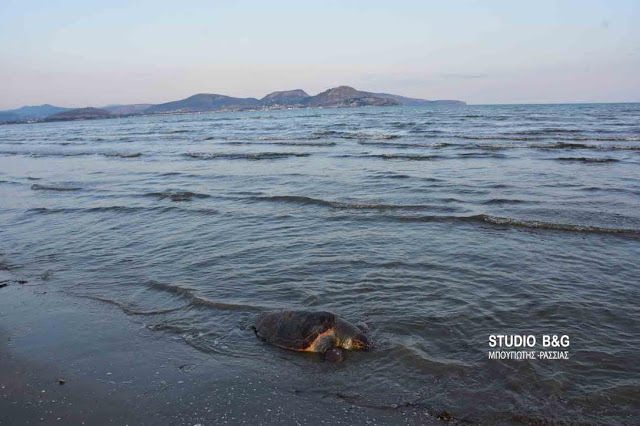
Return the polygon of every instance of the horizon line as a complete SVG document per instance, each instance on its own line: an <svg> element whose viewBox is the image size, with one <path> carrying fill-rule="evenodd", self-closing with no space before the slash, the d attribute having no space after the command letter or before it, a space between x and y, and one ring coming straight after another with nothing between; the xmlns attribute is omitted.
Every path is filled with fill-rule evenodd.
<svg viewBox="0 0 640 426"><path fill-rule="evenodd" d="M635 104L640 103L640 100L630 101L574 101L552 102L530 102L528 101L488 103L470 103L464 100L452 99L432 99L412 98L429 101L444 101L451 100L464 102L466 106L501 106L524 105L579 105L602 104ZM0 110L0 112L5 112L27 107L38 107L47 105L56 107L72 109L95 108L99 109L109 107L132 105L160 105L165 103L174 102L173 101L159 103L143 102L125 103L127 104L116 103L97 106L91 105L72 107L58 105L47 102L40 104L24 104L17 107ZM187 99L192 96L201 94L219 95L221 94L200 92L180 99ZM241 99L263 99L261 98L249 97L247 98L238 98ZM398 95L397 96L409 97L411 96ZM408 106L406 105L393 105L396 106ZM235 97L228 95L221 95L224 96ZM302 89L291 89L294 90L304 90Z"/></svg>

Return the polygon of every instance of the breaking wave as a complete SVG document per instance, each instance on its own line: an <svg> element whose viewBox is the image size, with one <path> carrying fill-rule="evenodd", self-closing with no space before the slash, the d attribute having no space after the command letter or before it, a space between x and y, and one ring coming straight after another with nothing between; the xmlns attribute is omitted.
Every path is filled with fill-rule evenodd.
<svg viewBox="0 0 640 426"><path fill-rule="evenodd" d="M367 155L362 155L359 157L368 158L377 158L385 160L395 160L418 161L431 161L444 158L437 155L430 155L408 154L369 154Z"/></svg>
<svg viewBox="0 0 640 426"><path fill-rule="evenodd" d="M163 283L151 280L146 284L149 288L174 294L184 299L190 306L199 307L205 307L217 309L228 310L262 311L264 308L260 306L242 304L227 302L215 301L201 296L193 289L179 285Z"/></svg>
<svg viewBox="0 0 640 426"><path fill-rule="evenodd" d="M241 159L248 160L262 160L279 159L293 157L307 157L311 155L310 153L275 152L263 152L259 153L185 153L184 156L195 159L204 160L226 159L231 160Z"/></svg>
<svg viewBox="0 0 640 426"><path fill-rule="evenodd" d="M105 154L100 154L106 157L125 158L137 158L142 156L142 154L140 153L122 154L124 153L103 153Z"/></svg>
<svg viewBox="0 0 640 426"><path fill-rule="evenodd" d="M100 155L105 157L122 158L136 158L143 155L140 153L110 153L88 152L48 152L26 151L0 151L0 155L15 155L17 156L22 155L36 158L59 157L74 157L93 156Z"/></svg>
<svg viewBox="0 0 640 426"><path fill-rule="evenodd" d="M528 134L515 134L511 135L507 134L489 135L464 135L458 134L450 135L449 137L461 139L478 140L507 140L522 141L537 140L552 139L568 141L640 141L640 137L628 136L577 136L559 136L552 134L545 135L526 133Z"/></svg>
<svg viewBox="0 0 640 426"><path fill-rule="evenodd" d="M33 184L31 187L32 190L54 191L62 192L69 191L78 191L82 189L83 188L75 187L60 187L43 185L37 184Z"/></svg>
<svg viewBox="0 0 640 426"><path fill-rule="evenodd" d="M557 223L531 220L521 220L512 218L495 216L484 214L469 216L424 216L418 217L386 216L385 218L406 222L477 222L495 225L529 229L536 230L545 230L580 233L613 234L636 237L640 237L640 229L598 227L594 226Z"/></svg>
<svg viewBox="0 0 640 426"><path fill-rule="evenodd" d="M640 237L640 229L612 228L549 222L533 220L525 220L482 214L469 216L429 215L425 216L392 216L386 215L378 216L379 218L407 222L441 222L486 223L494 225L541 230L607 234L615 234ZM252 197L253 201L275 202L319 206L339 210L403 211L430 210L448 211L453 212L458 209L451 207L426 205L422 204L412 205L404 205L357 203L331 201L303 196L274 195L276 196L260 196ZM481 203L486 205L499 204L511 204L528 203L528 201L515 199L494 198Z"/></svg>
<svg viewBox="0 0 640 426"><path fill-rule="evenodd" d="M598 147L591 145L587 145L579 143L574 143L559 142L552 144L543 146L540 148L555 149L587 149L598 148Z"/></svg>
<svg viewBox="0 0 640 426"><path fill-rule="evenodd" d="M116 205L112 206L106 206L83 208L47 208L45 207L33 208L26 210L26 214L51 214L84 213L123 213L127 214L140 213L148 214L154 212L164 213L169 212L175 212L189 214L205 215L214 214L218 214L218 210L211 208L183 208L175 206L153 206L149 207L141 206L127 206Z"/></svg>
<svg viewBox="0 0 640 426"><path fill-rule="evenodd" d="M528 203L528 201L517 199L497 198L493 198L482 202L482 204L487 205L494 205L513 204L521 204Z"/></svg>
<svg viewBox="0 0 640 426"><path fill-rule="evenodd" d="M609 163L618 162L621 161L616 159L610 158L599 158L577 157L559 157L554 160L561 161L571 162L594 163Z"/></svg>
<svg viewBox="0 0 640 426"><path fill-rule="evenodd" d="M386 172L388 173L379 173L375 176L373 176L377 179L410 179L412 176L404 174L391 172Z"/></svg>
<svg viewBox="0 0 640 426"><path fill-rule="evenodd" d="M174 202L190 201L194 198L202 199L211 197L207 194L196 193L187 191L166 191L164 192L155 192L147 193L146 196L155 197L159 200L169 199Z"/></svg>
<svg viewBox="0 0 640 426"><path fill-rule="evenodd" d="M265 142L235 141L231 141L227 142L221 142L222 144L229 145L235 145L239 146L246 145L266 145L289 146L293 146L316 147L332 147L337 145L336 142L287 142L283 141Z"/></svg>
<svg viewBox="0 0 640 426"><path fill-rule="evenodd" d="M378 142L367 141L363 140L359 140L357 144L368 146L386 147L395 148L404 148L408 149L415 148L444 148L454 146L456 146L456 144L440 142L441 143L408 143Z"/></svg>
<svg viewBox="0 0 640 426"><path fill-rule="evenodd" d="M313 205L343 210L444 210L453 210L453 208L440 206L433 206L421 204L413 205L404 205L382 204L347 202L331 201L303 196L276 195L274 196L261 196L251 197L255 201L278 202L287 203L291 203L303 205Z"/></svg>
<svg viewBox="0 0 640 426"><path fill-rule="evenodd" d="M361 139L384 140L388 140L402 138L404 135L394 134L379 134L359 133L355 133L340 131L332 130L314 131L310 136L310 138L328 138L351 139Z"/></svg>

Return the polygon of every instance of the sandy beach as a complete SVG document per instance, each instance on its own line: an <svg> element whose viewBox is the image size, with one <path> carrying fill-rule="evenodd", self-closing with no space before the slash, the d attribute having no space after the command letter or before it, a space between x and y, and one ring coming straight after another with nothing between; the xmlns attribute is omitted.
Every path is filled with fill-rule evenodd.
<svg viewBox="0 0 640 426"><path fill-rule="evenodd" d="M348 401L352 395L326 395L321 388L315 392L301 391L291 382L276 387L260 379L260 372L234 368L177 341L168 334L148 330L141 319L125 315L119 308L99 302L66 295L38 278L27 278L27 283L19 284L20 275L2 271L1 277L8 285L0 289L0 425L40 424L91 425L114 424L144 425L161 424L183 425L240 424L425 424L436 423L434 414L414 407L361 407Z"/></svg>

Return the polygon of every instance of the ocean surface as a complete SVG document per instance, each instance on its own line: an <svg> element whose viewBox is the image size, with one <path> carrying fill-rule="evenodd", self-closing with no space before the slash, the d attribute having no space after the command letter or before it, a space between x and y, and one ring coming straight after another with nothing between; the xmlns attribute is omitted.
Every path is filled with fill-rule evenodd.
<svg viewBox="0 0 640 426"><path fill-rule="evenodd" d="M371 409L445 410L466 422L524 422L535 420L630 424L638 420L640 397L640 104L470 106L453 108L397 107L214 113L0 126L0 255L41 281L40 285L118 305L127 315L168 338L177 339L231 365L247 367L278 386L297 383L291 398L318 398L319 403L338 399ZM259 312L276 309L328 310L369 328L376 345L371 352L349 353L346 362L336 367L314 356L284 351L259 342L248 327ZM497 334L537 335L539 352L543 334L568 335L570 360L489 360L489 336Z"/></svg>

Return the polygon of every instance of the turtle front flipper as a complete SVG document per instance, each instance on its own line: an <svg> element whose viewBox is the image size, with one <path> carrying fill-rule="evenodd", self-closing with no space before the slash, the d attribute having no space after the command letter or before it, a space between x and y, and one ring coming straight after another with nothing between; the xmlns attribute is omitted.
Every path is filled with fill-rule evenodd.
<svg viewBox="0 0 640 426"><path fill-rule="evenodd" d="M336 347L331 347L324 352L324 359L333 363L337 364L343 362L345 358L345 352L343 349Z"/></svg>
<svg viewBox="0 0 640 426"><path fill-rule="evenodd" d="M321 335L311 344L311 351L321 353L325 353L329 349L335 346L335 339L331 330Z"/></svg>

